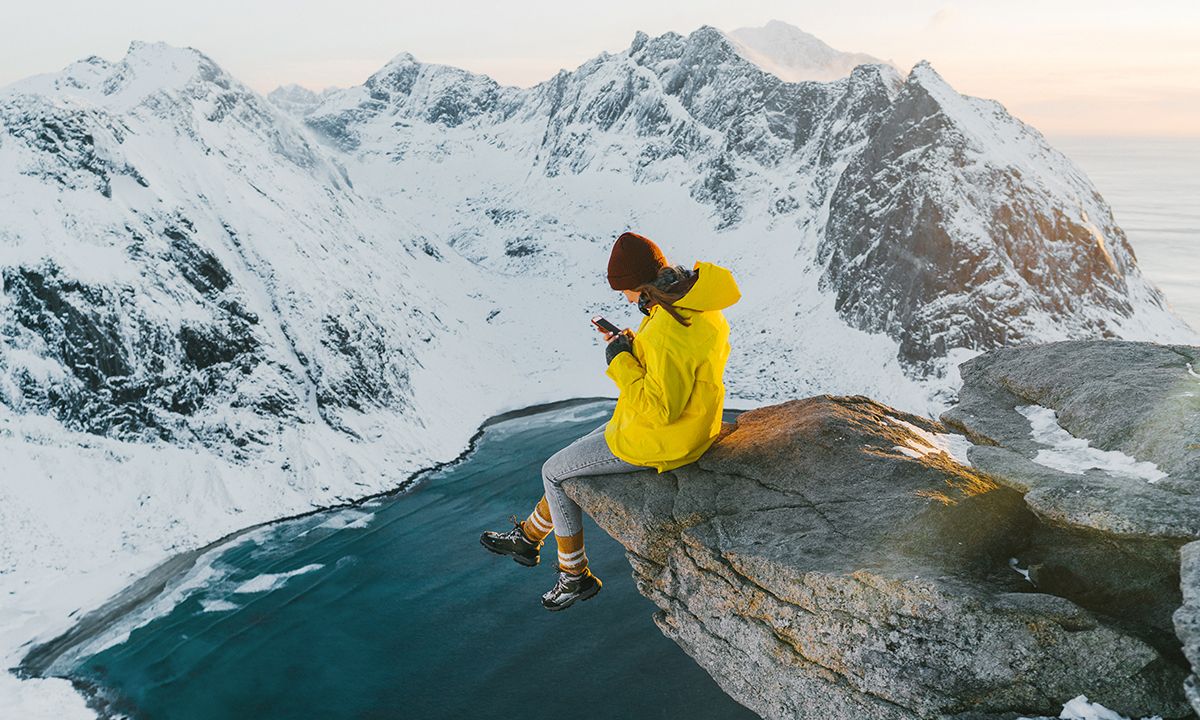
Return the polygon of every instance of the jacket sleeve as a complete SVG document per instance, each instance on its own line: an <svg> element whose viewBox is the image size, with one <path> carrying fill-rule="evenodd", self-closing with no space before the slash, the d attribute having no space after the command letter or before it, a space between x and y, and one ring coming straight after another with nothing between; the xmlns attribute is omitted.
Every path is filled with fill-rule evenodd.
<svg viewBox="0 0 1200 720"><path fill-rule="evenodd" d="M622 397L626 397L636 410L664 425L672 422L679 417L691 394L695 380L695 370L687 359L663 349L655 348L652 352L644 353L649 366L644 367L632 353L626 352L619 353L608 366L606 373L618 386Z"/></svg>

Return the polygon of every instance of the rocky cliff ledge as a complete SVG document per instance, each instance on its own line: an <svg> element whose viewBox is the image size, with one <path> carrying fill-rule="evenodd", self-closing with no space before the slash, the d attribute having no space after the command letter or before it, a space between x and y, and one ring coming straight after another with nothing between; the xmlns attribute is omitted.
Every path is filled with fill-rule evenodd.
<svg viewBox="0 0 1200 720"><path fill-rule="evenodd" d="M1065 342L993 351L962 364L961 402L935 422L861 397L815 397L744 412L698 462L667 473L578 478L566 489L626 550L640 591L660 607L654 621L736 699L766 718L1006 718L1058 714L1064 702L1080 694L1131 717L1188 718L1200 705L1193 668L1200 667L1200 430L1200 348L1124 342Z"/></svg>

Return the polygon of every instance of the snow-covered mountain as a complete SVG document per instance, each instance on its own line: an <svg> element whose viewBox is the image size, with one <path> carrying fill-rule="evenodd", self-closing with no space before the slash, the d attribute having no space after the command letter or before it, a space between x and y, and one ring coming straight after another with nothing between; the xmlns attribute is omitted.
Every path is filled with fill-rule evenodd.
<svg viewBox="0 0 1200 720"><path fill-rule="evenodd" d="M780 278L758 286L776 294L751 300L743 314L756 348L744 358L772 359L799 351L796 333L780 332L780 313L752 305L757 299L775 307L821 307L815 298L831 296L840 322L894 339L907 376L927 380L945 375L947 353L1074 336L1113 337L1148 331L1162 337L1186 331L1136 269L1132 250L1101 197L1074 164L997 103L960 96L923 62L904 79L886 65L862 65L845 79L829 83L787 83L747 62L721 32L705 27L690 35L638 36L625 54L604 55L529 90L500 87L485 77L400 56L360 87L333 94L303 119L311 128L385 185L399 166L419 172L422 183L406 186L395 204L409 218L450 210L439 222L454 249L497 271L542 272L596 226L589 209L598 205L590 181L601 178L609 194L628 183L628 194L613 199L618 212L637 219L644 196L662 190L685 190L693 202L671 202L668 213L650 209L667 240L684 230L689 247L720 255L750 278ZM470 157L471 169L444 185L439 182L452 157ZM800 332L819 319L823 338L839 335L817 312L801 311ZM747 375L786 379L790 372L756 366ZM841 374L823 366L818 384L805 377L801 386L814 388ZM538 243L550 218L561 241ZM500 224L479 217L482 202L505 219ZM495 185L502 168L511 170L502 186ZM545 208L542 217L531 217L529 207ZM857 367L850 370L860 383L866 375ZM524 248L517 263L507 251Z"/></svg>
<svg viewBox="0 0 1200 720"><path fill-rule="evenodd" d="M892 64L866 54L843 52L833 48L818 38L785 22L774 20L761 27L746 27L727 32L741 56L754 64L788 82L818 81L827 82L847 77L856 66L870 64Z"/></svg>
<svg viewBox="0 0 1200 720"><path fill-rule="evenodd" d="M0 450L6 465L0 496L0 630L0 659L12 660L21 643L65 626L72 610L94 603L169 552L196 546L239 527L397 486L411 471L457 456L484 418L506 410L576 396L613 395L592 313L632 327L641 316L609 289L603 277L611 241L628 228L656 239L674 263L706 259L734 269L744 296L729 312L734 346L726 376L730 407L749 407L822 392L867 394L897 407L933 413L945 406L957 384L954 362L999 344L1100 337L1197 342L1138 270L1130 244L1086 176L997 103L960 96L924 63L903 77L887 65L865 64L837 81L789 83L753 64L727 35L707 26L689 35L637 36L626 51L604 54L529 89L502 87L488 77L399 55L360 86L312 96L292 90L259 97L198 51L136 42L119 63L94 58L0 89ZM0 675L0 716L11 682Z"/></svg>
<svg viewBox="0 0 1200 720"><path fill-rule="evenodd" d="M308 113L332 93L337 92L338 88L327 88L319 92L294 84L289 84L277 88L267 95L267 99L273 104L291 115L303 115Z"/></svg>

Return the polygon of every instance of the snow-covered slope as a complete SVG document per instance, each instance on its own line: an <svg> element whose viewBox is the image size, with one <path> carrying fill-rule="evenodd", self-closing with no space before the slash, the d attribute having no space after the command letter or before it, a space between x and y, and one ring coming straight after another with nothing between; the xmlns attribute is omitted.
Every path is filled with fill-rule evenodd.
<svg viewBox="0 0 1200 720"><path fill-rule="evenodd" d="M957 383L953 362L1002 343L1103 336L1196 342L1136 267L1132 251L1106 206L1078 169L995 103L960 97L925 65L902 77L886 65L865 65L833 83L788 83L756 66L720 31L704 27L690 35L637 36L627 51L605 54L529 89L503 87L486 77L400 55L360 86L311 97L291 90L265 101L195 50L135 42L120 63L91 58L0 90L0 431L6 478L0 485L0 659L14 663L22 643L64 628L73 609L90 606L162 557L257 522L394 487L412 471L458 455L483 418L507 410L572 396L613 395L592 313L632 327L639 318L602 277L612 239L629 228L658 240L674 263L706 259L733 268L744 298L728 312L735 344L726 377L730 407L749 407L816 393L865 393L894 406L931 414L944 407ZM43 695L0 674L0 717L7 702L36 703Z"/></svg>
<svg viewBox="0 0 1200 720"><path fill-rule="evenodd" d="M892 64L866 54L842 52L833 48L818 38L788 23L774 20L761 27L743 27L727 33L741 55L754 64L788 82L818 81L827 82L847 77L856 66L867 64Z"/></svg>

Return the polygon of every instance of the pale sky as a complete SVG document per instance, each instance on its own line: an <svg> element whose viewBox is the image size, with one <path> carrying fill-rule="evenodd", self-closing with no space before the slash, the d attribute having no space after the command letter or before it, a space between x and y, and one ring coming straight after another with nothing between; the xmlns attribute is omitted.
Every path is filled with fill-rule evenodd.
<svg viewBox="0 0 1200 720"><path fill-rule="evenodd" d="M843 4L826 0L692 0L681 2L609 0L593 3L534 0L514 1L368 2L364 0L209 0L183 3L172 0L45 0L7 3L0 26L0 86L30 75L57 70L89 54L118 61L131 40L159 41L198 48L244 82L262 93L289 82L317 89L358 84L399 52L409 51L422 61L449 64L490 75L502 84L528 86L548 78L561 68L572 69L603 51L626 50L636 31L687 33L705 24L725 30L782 20L813 34L839 50L864 52L892 61L904 71L925 58L960 92L1000 100L1011 112L1049 135L1200 135L1200 0L852 0Z"/></svg>

